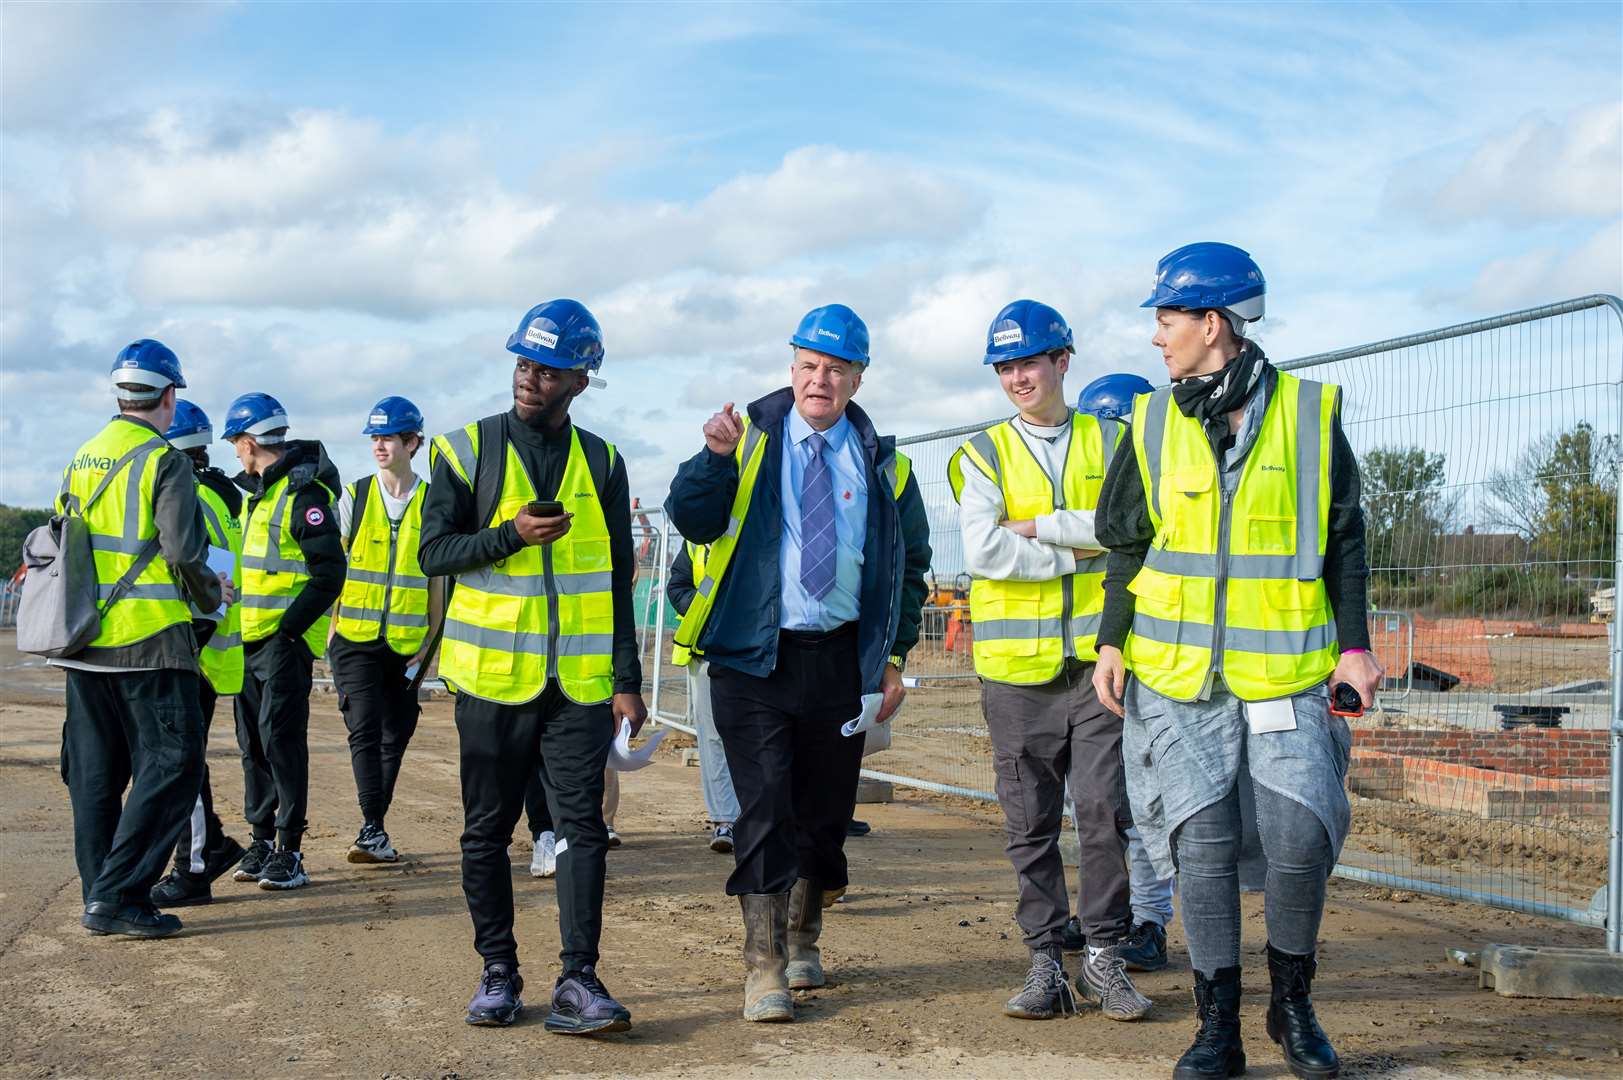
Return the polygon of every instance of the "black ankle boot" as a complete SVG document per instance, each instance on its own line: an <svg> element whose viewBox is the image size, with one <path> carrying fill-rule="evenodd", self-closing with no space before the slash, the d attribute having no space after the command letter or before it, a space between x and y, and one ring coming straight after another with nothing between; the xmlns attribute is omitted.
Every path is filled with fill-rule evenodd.
<svg viewBox="0 0 1623 1080"><path fill-rule="evenodd" d="M1266 1026L1269 1037L1282 1048L1287 1066L1294 1075L1302 1080L1327 1080L1339 1074L1340 1062L1336 1052L1316 1019L1310 993L1316 969L1315 953L1299 956L1278 951L1270 943L1267 952L1272 988Z"/></svg>
<svg viewBox="0 0 1623 1080"><path fill-rule="evenodd" d="M1196 970L1194 994L1200 1026L1193 1043L1177 1062L1173 1074L1174 1080L1222 1080L1243 1074L1246 1068L1239 1021L1240 1001L1240 967L1221 968L1209 979Z"/></svg>

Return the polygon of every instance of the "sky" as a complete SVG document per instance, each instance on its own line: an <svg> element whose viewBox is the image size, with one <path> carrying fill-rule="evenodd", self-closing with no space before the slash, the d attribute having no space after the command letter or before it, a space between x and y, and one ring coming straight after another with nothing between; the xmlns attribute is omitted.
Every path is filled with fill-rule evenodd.
<svg viewBox="0 0 1623 1080"><path fill-rule="evenodd" d="M44 506L72 453L114 409L105 374L124 343L155 336L179 353L193 399L217 422L238 393L267 390L286 405L297 437L322 438L348 480L372 467L362 427L373 401L396 393L415 400L436 432L510 405L508 337L530 305L563 295L586 302L604 327L606 387L585 392L572 416L619 445L644 505L657 504L711 412L787 384L788 337L809 307L846 302L870 325L873 361L857 398L883 431L908 436L1010 412L982 357L987 326L1003 303L1028 295L1059 307L1075 329L1079 352L1066 389L1121 369L1164 380L1144 299L1160 255L1191 240L1224 240L1250 250L1269 279L1268 315L1255 336L1280 360L1594 292L1623 293L1623 5L1603 4L845 5L841 4L7 4L0 17L0 502Z"/></svg>

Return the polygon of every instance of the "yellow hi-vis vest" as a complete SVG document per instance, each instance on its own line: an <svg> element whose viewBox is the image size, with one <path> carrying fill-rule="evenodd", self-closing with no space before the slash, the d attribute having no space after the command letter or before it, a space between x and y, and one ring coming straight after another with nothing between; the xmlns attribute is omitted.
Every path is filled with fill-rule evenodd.
<svg viewBox="0 0 1623 1080"><path fill-rule="evenodd" d="M612 697L614 624L611 543L600 496L578 432L572 429L570 451L556 497L573 516L569 533L548 545L529 545L495 564L458 574L445 618L438 672L456 691L503 704L520 704L539 697L550 678L556 678L565 695L577 703L596 704ZM492 449L507 454L499 500L484 528L507 522L538 495L512 445L481 450L478 421L433 439L432 453L444 456L457 475L475 492L479 455ZM610 469L616 452L608 443Z"/></svg>
<svg viewBox="0 0 1623 1080"><path fill-rule="evenodd" d="M429 483L419 480L399 522L390 520L376 477L347 485L353 505L358 502L357 491L363 483L371 488L363 504L351 510L361 515L345 538L348 555L346 579L336 610L336 633L352 643L367 643L383 637L394 652L408 656L415 654L426 638L429 624L429 582L418 562L422 508Z"/></svg>
<svg viewBox="0 0 1623 1080"><path fill-rule="evenodd" d="M79 449L65 472L57 509L82 508L114 465L128 453L137 452L84 515L97 573L99 603L106 604L116 584L131 569L157 533L154 516L157 471L162 454L173 451L161 436L139 423L115 418ZM160 554L150 559L122 598L103 611L98 635L88 643L88 648L117 648L138 643L174 625L190 623L190 608L178 583Z"/></svg>
<svg viewBox="0 0 1623 1080"><path fill-rule="evenodd" d="M200 651L199 660L203 675L218 695L232 695L240 692L243 684L245 663L242 647L240 601L229 605L223 618L216 621L215 628ZM211 546L230 551L235 556L239 556L242 548L240 523L230 512L223 499L207 485L199 482L196 486Z"/></svg>
<svg viewBox="0 0 1623 1080"><path fill-rule="evenodd" d="M692 565L692 579L696 586L703 578L711 545L700 545L685 540L685 546ZM672 663L677 666L685 666L691 662L694 652L689 648L673 642ZM695 593L694 602L699 598Z"/></svg>
<svg viewBox="0 0 1623 1080"><path fill-rule="evenodd" d="M284 474L257 500L244 504L242 553L239 558L239 587L242 641L250 643L266 639L278 630L283 616L309 579L307 561L286 524L295 493L289 482L289 474ZM323 614L302 636L317 659L324 655L331 612ZM330 512L334 493L318 480L309 480L325 493Z"/></svg>
<svg viewBox="0 0 1623 1080"><path fill-rule="evenodd" d="M1325 681L1339 660L1338 636L1322 576L1328 529L1332 419L1339 408L1339 388L1281 374L1233 496L1224 495L1213 450L1200 422L1182 415L1167 388L1136 398L1132 429L1133 443L1155 534L1141 570L1129 585L1137 608L1123 657L1136 676L1162 696L1185 701L1198 699L1214 670L1240 700L1255 701L1285 697Z"/></svg>
<svg viewBox="0 0 1623 1080"><path fill-rule="evenodd" d="M974 668L982 679L1020 685L1044 684L1059 676L1067 658L1090 662L1097 659L1096 642L1104 604L1103 581L1107 555L1102 554L1078 561L1076 572L1045 581L973 579L970 591ZM1121 423L1071 411L1071 434L1058 490L1010 420L970 437L949 459L948 476L955 499L961 498L965 459L1000 487L1008 520L1027 520L1059 510L1091 510L1096 507L1105 472L1123 433Z"/></svg>
<svg viewBox="0 0 1623 1080"><path fill-rule="evenodd" d="M724 577L731 561L752 501L757 479L766 455L768 437L765 431L753 425L746 414L744 418L744 432L734 452L740 475L726 531L711 544L701 572L699 561L695 560L696 595L673 636L673 663L686 663L693 656L703 656L696 643L710 615L717 587ZM911 461L898 450L885 468L884 477L892 491L893 498L899 500L911 473Z"/></svg>

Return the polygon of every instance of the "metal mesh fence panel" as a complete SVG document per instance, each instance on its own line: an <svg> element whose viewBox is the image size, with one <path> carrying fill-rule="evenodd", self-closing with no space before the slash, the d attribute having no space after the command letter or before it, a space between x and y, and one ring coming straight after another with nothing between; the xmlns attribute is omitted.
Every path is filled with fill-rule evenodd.
<svg viewBox="0 0 1623 1080"><path fill-rule="evenodd" d="M1616 782L1623 650L1614 623L1619 543L1619 462L1623 455L1623 311L1614 298L1596 296L1279 364L1301 376L1342 386L1344 428L1360 462L1369 559L1372 642L1386 673L1377 707L1356 721L1348 784L1355 820L1337 872L1345 877L1605 926L1605 884L1619 862ZM992 800L991 752L970 655L968 584L946 464L954 450L989 422L897 440L911 458L931 522L933 568L920 645L908 659L909 696L894 724L892 748L867 760L867 776ZM668 663L674 616L649 594L645 607L645 674L662 720L687 724L685 673ZM673 532L649 554L648 570L669 567L681 539Z"/></svg>

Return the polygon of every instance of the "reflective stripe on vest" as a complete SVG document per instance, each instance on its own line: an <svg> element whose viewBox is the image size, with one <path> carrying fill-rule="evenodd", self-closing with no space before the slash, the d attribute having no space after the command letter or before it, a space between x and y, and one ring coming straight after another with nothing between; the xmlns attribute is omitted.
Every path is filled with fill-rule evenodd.
<svg viewBox="0 0 1623 1080"><path fill-rule="evenodd" d="M130 568L157 533L154 514L157 471L163 454L173 449L150 429L136 422L115 418L77 451L65 474L58 500L59 509L78 508L86 503L111 466L128 452L142 448L89 509L85 519L95 563L100 603L105 603L112 588ZM180 587L160 554L148 562L129 590L103 613L98 634L87 647L116 648L136 644L176 624L190 624L191 612Z"/></svg>
<svg viewBox="0 0 1623 1080"><path fill-rule="evenodd" d="M1128 587L1135 597L1135 618L1123 653L1133 673L1161 695L1180 700L1197 699L1214 670L1242 700L1265 700L1293 694L1325 680L1340 658L1335 625L1322 577L1328 530L1332 420L1339 406L1339 388L1278 373L1276 386L1232 497L1225 500L1212 447L1200 423L1181 414L1167 388L1136 399L1133 429L1134 446L1155 535L1142 567Z"/></svg>
<svg viewBox="0 0 1623 1080"><path fill-rule="evenodd" d="M695 574L696 594L673 636L673 657L682 656L682 663L704 652L695 646L711 613L717 588L730 566L743 525L750 508L758 476L765 458L768 436L764 430L755 426L746 415L744 432L734 454L741 475L724 534L709 545L709 552L701 572L696 563ZM882 477L898 502L911 474L911 461L897 450L882 469Z"/></svg>
<svg viewBox="0 0 1623 1080"><path fill-rule="evenodd" d="M709 545L700 545L685 540L685 547L690 559L692 568L691 577L696 586L704 577L710 549ZM692 661L692 649L679 644L673 644L672 655L672 663L677 666L685 666Z"/></svg>
<svg viewBox="0 0 1623 1080"><path fill-rule="evenodd" d="M426 639L429 622L429 582L418 562L422 509L429 483L419 480L399 522L391 522L378 481L374 479L348 548L348 566L344 587L336 608L336 633L355 643L373 642L382 636L396 654L414 655ZM347 487L353 506L356 484Z"/></svg>
<svg viewBox="0 0 1623 1080"><path fill-rule="evenodd" d="M601 500L577 431L572 431L569 455L556 497L573 516L569 533L549 545L530 545L494 564L457 575L440 646L440 674L456 691L505 704L525 703L541 695L549 678L556 678L566 696L579 703L596 704L612 697L614 625L611 543ZM515 449L510 444L497 450L507 455L500 498L485 528L513 519L524 505L539 497ZM434 452L444 456L458 477L474 492L480 448L477 422L434 439ZM608 445L611 467L616 452Z"/></svg>
<svg viewBox="0 0 1623 1080"><path fill-rule="evenodd" d="M215 627L198 655L203 675L218 695L232 695L240 692L244 676L244 658L241 646L241 606L234 602L227 607L224 618L215 620ZM196 486L211 546L229 551L235 556L241 552L241 532L238 520L231 515L223 499L206 484L199 482Z"/></svg>
<svg viewBox="0 0 1623 1080"><path fill-rule="evenodd" d="M250 643L269 638L279 627L283 616L309 579L308 568L301 549L287 527L287 517L295 494L285 473L257 500L245 504L242 549L238 562L242 641ZM302 636L316 658L323 657L331 614L327 611ZM320 481L310 481L326 495L329 512L335 495Z"/></svg>
<svg viewBox="0 0 1623 1080"><path fill-rule="evenodd" d="M980 678L1020 685L1040 685L1056 678L1069 658L1089 662L1097 659L1096 641L1104 604L1103 584L1106 556L1102 554L1078 561L1075 572L1042 582L974 578L970 590L974 666ZM1059 510L1094 510L1108 465L1122 434L1122 424L1073 411L1061 481L1057 489L1012 420L971 436L953 455L948 464L948 477L955 499L961 498L965 461L999 486L1007 519L1024 521Z"/></svg>

